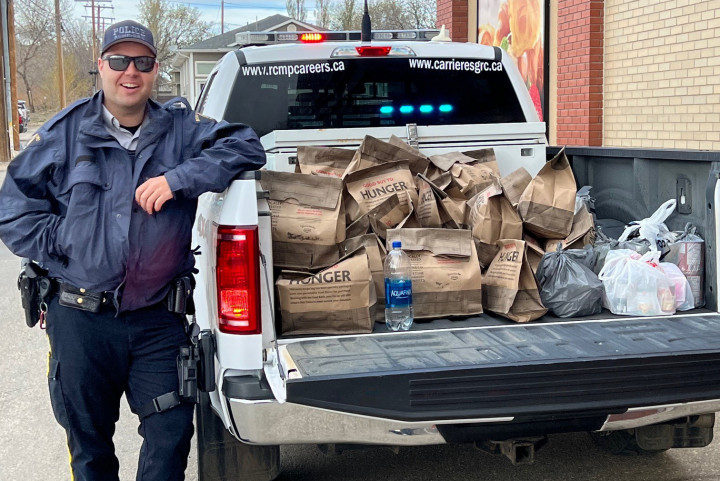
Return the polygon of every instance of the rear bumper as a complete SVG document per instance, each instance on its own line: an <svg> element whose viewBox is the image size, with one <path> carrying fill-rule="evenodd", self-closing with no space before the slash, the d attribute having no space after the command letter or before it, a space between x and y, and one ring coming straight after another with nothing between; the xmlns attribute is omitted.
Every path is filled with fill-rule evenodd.
<svg viewBox="0 0 720 481"><path fill-rule="evenodd" d="M246 443L265 445L296 444L317 444L336 443L403 446L414 446L443 444L453 441L442 435L452 428L472 427L475 433L497 433L501 424L510 437L521 437L527 422L517 423L515 418L486 418L459 420L432 420L408 422L352 414L305 406L288 402L281 404L273 400L256 401L236 399L227 399L230 411L239 439ZM629 408L625 413L608 415L599 430L604 431L627 429L665 422L683 417L720 411L720 399L671 405ZM573 431L563 429L564 423L560 421L554 432Z"/></svg>

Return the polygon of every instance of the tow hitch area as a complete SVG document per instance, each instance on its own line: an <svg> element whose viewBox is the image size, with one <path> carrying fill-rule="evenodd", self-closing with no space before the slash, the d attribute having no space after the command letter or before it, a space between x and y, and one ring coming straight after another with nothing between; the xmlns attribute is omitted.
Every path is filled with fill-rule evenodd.
<svg viewBox="0 0 720 481"><path fill-rule="evenodd" d="M513 465L528 465L534 462L535 452L547 443L547 436L539 436L537 437L531 437L501 441L476 441L475 445L477 449L495 455L505 455L511 461Z"/></svg>

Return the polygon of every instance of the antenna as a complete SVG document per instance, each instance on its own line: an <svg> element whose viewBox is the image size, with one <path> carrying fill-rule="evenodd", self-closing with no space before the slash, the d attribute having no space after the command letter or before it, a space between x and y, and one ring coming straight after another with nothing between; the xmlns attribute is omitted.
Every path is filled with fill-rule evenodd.
<svg viewBox="0 0 720 481"><path fill-rule="evenodd" d="M371 28L371 22L368 9L368 4L367 0L365 0L364 5L364 11L362 19L361 36L361 42L370 42L372 37Z"/></svg>

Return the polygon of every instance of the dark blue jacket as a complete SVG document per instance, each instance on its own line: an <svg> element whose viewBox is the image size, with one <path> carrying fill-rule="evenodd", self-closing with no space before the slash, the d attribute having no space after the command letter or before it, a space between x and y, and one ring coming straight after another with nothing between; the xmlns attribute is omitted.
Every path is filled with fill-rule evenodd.
<svg viewBox="0 0 720 481"><path fill-rule="evenodd" d="M0 194L0 238L14 254L36 260L49 270L51 276L90 291L116 291L121 297L120 311L134 310L164 300L171 279L190 273L195 263L191 247L191 233L199 195L208 191L222 192L241 171L258 169L265 164L264 151L255 133L247 126L216 121L196 115L190 108L180 108L171 102L163 106L153 101L148 101L149 122L142 126L134 162L129 154L106 130L102 117L103 93L99 93L92 98L80 100L62 111L42 126L20 155L10 163ZM149 215L134 201L135 189L147 179L165 174L174 195L157 214Z"/></svg>

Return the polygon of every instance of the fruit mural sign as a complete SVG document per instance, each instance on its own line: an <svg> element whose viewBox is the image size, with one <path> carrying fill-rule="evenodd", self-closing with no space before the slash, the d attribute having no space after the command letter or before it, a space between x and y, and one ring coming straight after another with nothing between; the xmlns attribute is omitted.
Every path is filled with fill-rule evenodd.
<svg viewBox="0 0 720 481"><path fill-rule="evenodd" d="M503 48L515 61L529 91L541 121L545 119L543 113L546 101L544 93L545 81L544 74L544 42L545 38L544 25L544 13L545 8L543 0L478 0L478 43L491 46L497 46Z"/></svg>

